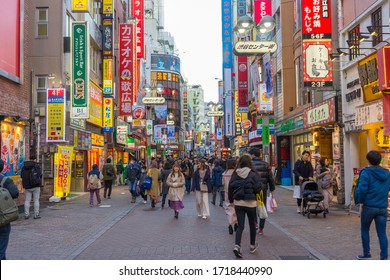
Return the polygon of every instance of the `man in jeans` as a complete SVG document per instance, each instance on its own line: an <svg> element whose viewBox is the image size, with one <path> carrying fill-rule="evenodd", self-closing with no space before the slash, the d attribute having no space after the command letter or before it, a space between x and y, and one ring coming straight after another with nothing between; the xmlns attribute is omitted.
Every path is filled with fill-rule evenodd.
<svg viewBox="0 0 390 280"><path fill-rule="evenodd" d="M357 256L357 259L362 260L372 259L370 248L370 226L373 220L374 221L380 247L380 260L388 260L388 241L386 233L386 228L388 212L387 210L388 204L388 194L390 190L390 171L380 166L382 158L380 152L376 151L369 151L366 156L369 165L361 171L359 177L354 194L354 200L356 204L362 204L361 221L361 237L363 250L363 254Z"/></svg>
<svg viewBox="0 0 390 280"><path fill-rule="evenodd" d="M21 171L21 175L25 196L25 200L24 209L25 219L29 219L30 215L30 202L33 197L34 213L34 219L38 219L41 218L39 212L40 202L39 204L40 194L40 187L42 186L41 181L37 182L33 182L33 177L36 176L40 178L42 177L41 169L39 165L36 161L36 156L32 155L30 157L30 161L25 161L24 165Z"/></svg>
<svg viewBox="0 0 390 280"><path fill-rule="evenodd" d="M132 196L131 204L136 202L137 191L136 190L137 183L140 178L141 173L141 169L139 165L135 162L135 158L133 157L130 158L130 162L127 166L126 171L126 177L129 183L129 190Z"/></svg>

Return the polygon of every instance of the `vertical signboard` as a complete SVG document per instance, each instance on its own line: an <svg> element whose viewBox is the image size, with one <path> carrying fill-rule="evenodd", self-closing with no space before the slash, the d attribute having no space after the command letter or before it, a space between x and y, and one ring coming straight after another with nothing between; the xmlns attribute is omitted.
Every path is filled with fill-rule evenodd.
<svg viewBox="0 0 390 280"><path fill-rule="evenodd" d="M89 118L88 101L88 75L89 69L88 65L89 45L87 25L87 22L73 22L72 25L73 36L72 41L72 87L71 110L71 118Z"/></svg>
<svg viewBox="0 0 390 280"><path fill-rule="evenodd" d="M332 28L331 25L331 0L302 0L302 35L303 39L331 39Z"/></svg>
<svg viewBox="0 0 390 280"><path fill-rule="evenodd" d="M103 126L102 119L103 116L102 107L103 100L102 89L96 84L91 80L90 83L90 92L89 90L90 102L89 106L90 108L90 115L88 120L87 121L97 126L102 127Z"/></svg>
<svg viewBox="0 0 390 280"><path fill-rule="evenodd" d="M119 86L120 97L119 106L120 115L127 116L132 116L132 106L136 100L136 95L135 91L136 79L136 68L135 35L135 23L127 23L125 24L120 24L119 29L119 53L120 56L119 61L120 65L119 70L120 73Z"/></svg>
<svg viewBox="0 0 390 280"><path fill-rule="evenodd" d="M66 103L65 88L47 88L47 104L46 110L47 114L46 129L46 143L53 142L58 142L65 141L65 130L66 110L65 105L66 107Z"/></svg>
<svg viewBox="0 0 390 280"><path fill-rule="evenodd" d="M103 132L113 132L113 100L112 96L104 96L103 99Z"/></svg>
<svg viewBox="0 0 390 280"><path fill-rule="evenodd" d="M222 3L222 43L223 51L222 49L223 57L223 68L230 68L230 70L233 66L232 59L233 42L232 41L232 0L223 0ZM230 79L232 77L225 77Z"/></svg>
<svg viewBox="0 0 390 280"><path fill-rule="evenodd" d="M113 0L103 0L103 18L112 18L113 16Z"/></svg>
<svg viewBox="0 0 390 280"><path fill-rule="evenodd" d="M109 56L113 55L113 20L111 19L103 19L103 32L102 30L103 36L103 49L102 51L104 56Z"/></svg>
<svg viewBox="0 0 390 280"><path fill-rule="evenodd" d="M238 87L238 112L248 112L248 105L249 107L248 100L248 64L247 57L245 56L238 56Z"/></svg>
<svg viewBox="0 0 390 280"><path fill-rule="evenodd" d="M54 195L58 197L66 197L70 191L71 181L71 173L73 154L73 147L69 146L58 146L58 151L55 155L54 160L55 167L54 186Z"/></svg>
<svg viewBox="0 0 390 280"><path fill-rule="evenodd" d="M270 0L254 0L254 20L256 24L256 25L260 23L261 19L266 15L271 15L272 13L272 1Z"/></svg>
<svg viewBox="0 0 390 280"><path fill-rule="evenodd" d="M246 14L246 0L237 0L237 15L238 17L245 16Z"/></svg>
<svg viewBox="0 0 390 280"><path fill-rule="evenodd" d="M266 103L271 106L268 107L269 110L268 113L272 113L274 109L273 106L274 94L273 79L272 62L270 53L268 53L263 56L263 80L265 85L265 89L266 91L264 96L263 92L261 96L260 104L262 104L262 102Z"/></svg>
<svg viewBox="0 0 390 280"><path fill-rule="evenodd" d="M132 6L132 15L136 20L136 49L137 57L138 59L143 58L145 58L144 36L144 0L132 0L133 2L131 8Z"/></svg>
<svg viewBox="0 0 390 280"><path fill-rule="evenodd" d="M103 61L103 93L106 94L113 94L113 60L110 56L110 58L104 58Z"/></svg>

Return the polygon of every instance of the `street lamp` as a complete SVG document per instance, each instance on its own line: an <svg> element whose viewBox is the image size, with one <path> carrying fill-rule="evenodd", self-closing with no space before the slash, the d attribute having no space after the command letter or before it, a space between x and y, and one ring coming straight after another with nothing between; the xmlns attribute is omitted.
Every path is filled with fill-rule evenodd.
<svg viewBox="0 0 390 280"><path fill-rule="evenodd" d="M233 29L234 32L238 33L239 36L241 36L252 30L255 26L260 33L267 33L271 31L275 28L276 24L275 19L271 16L263 16L261 20L257 26L256 27L255 24L253 20L250 16L247 15L240 17L236 25Z"/></svg>
<svg viewBox="0 0 390 280"><path fill-rule="evenodd" d="M144 87L144 89L148 94L152 94L152 96L155 96L156 94L160 94L162 93L164 89L163 84L162 86L159 82L156 86L157 87L152 87L148 84L147 83Z"/></svg>

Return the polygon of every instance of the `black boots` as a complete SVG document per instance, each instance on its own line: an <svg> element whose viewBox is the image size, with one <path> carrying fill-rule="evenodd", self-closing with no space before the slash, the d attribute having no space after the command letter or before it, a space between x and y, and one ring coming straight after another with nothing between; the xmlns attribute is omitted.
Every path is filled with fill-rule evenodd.
<svg viewBox="0 0 390 280"><path fill-rule="evenodd" d="M179 213L178 211L173 212L175 213L174 216L177 220L178 219Z"/></svg>
<svg viewBox="0 0 390 280"><path fill-rule="evenodd" d="M233 229L232 225L229 225L228 228L229 234L232 235L233 233Z"/></svg>

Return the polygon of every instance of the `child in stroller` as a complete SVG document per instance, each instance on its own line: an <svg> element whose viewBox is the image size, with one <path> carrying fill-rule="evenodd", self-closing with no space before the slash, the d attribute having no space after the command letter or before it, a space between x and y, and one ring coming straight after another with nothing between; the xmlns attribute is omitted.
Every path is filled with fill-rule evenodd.
<svg viewBox="0 0 390 280"><path fill-rule="evenodd" d="M323 213L323 217L326 218L326 213L322 204L324 197L320 192L318 189L318 186L316 182L312 181L306 181L302 183L302 191L303 205L303 209L302 213L304 217L307 213L307 218L311 219L310 218L310 214L315 214L316 216L320 213Z"/></svg>

